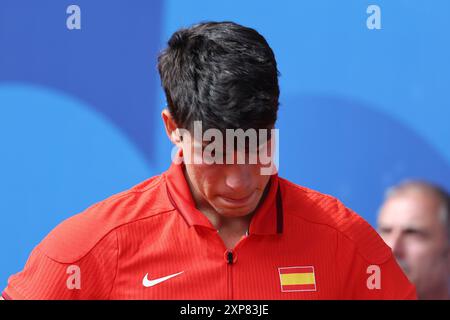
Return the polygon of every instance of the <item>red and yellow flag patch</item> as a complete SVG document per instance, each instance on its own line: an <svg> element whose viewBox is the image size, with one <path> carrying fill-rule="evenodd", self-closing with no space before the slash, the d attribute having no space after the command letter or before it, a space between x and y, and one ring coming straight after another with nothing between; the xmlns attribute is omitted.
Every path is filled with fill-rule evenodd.
<svg viewBox="0 0 450 320"><path fill-rule="evenodd" d="M299 267L282 267L278 268L280 279L281 291L284 292L307 291L316 291L316 283L314 270L314 266L301 266Z"/></svg>

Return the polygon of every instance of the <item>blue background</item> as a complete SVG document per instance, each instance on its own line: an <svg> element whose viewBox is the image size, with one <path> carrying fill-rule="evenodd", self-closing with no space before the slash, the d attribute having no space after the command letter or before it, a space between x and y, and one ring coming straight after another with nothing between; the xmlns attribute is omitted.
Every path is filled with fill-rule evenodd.
<svg viewBox="0 0 450 320"><path fill-rule="evenodd" d="M94 203L163 171L169 166L171 146L163 130L160 113L165 104L156 69L156 56L172 33L180 27L207 20L232 20L256 29L265 36L276 54L280 72L281 103L278 126L280 130L280 175L302 185L336 196L374 225L377 211L386 188L406 178L424 178L450 189L450 86L449 0L343 1L330 0L298 1L102 1L0 0L0 232L0 287L5 287L8 276L21 270L32 248L58 223ZM381 31L366 28L367 6L375 3L381 7ZM81 7L81 30L68 30L66 9L72 3Z"/></svg>

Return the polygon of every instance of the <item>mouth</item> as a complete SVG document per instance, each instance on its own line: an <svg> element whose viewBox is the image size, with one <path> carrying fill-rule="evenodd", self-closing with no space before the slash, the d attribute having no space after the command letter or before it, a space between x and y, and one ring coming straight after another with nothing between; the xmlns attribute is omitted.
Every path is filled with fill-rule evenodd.
<svg viewBox="0 0 450 320"><path fill-rule="evenodd" d="M253 198L253 197L255 194L254 190L252 193L243 197L230 197L220 196L221 199L227 206L232 207L241 207L245 206L249 204Z"/></svg>

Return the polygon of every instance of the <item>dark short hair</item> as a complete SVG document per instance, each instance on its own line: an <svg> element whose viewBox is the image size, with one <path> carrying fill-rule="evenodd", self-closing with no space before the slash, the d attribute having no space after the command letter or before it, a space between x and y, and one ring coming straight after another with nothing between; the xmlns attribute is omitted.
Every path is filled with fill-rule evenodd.
<svg viewBox="0 0 450 320"><path fill-rule="evenodd" d="M279 101L278 71L274 54L264 37L255 30L232 22L204 22L175 32L168 42L168 46L158 57L158 68L166 97L169 111L179 127L191 130L196 119L202 121L203 130L215 128L223 131L228 128L234 129L241 128L245 130L251 128L258 129L270 127L276 123Z"/></svg>

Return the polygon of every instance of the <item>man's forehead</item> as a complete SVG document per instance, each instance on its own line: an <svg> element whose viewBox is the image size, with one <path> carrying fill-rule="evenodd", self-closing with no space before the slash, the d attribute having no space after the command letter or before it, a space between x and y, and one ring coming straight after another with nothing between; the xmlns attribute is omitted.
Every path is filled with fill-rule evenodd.
<svg viewBox="0 0 450 320"><path fill-rule="evenodd" d="M428 199L403 194L393 196L387 199L380 212L379 219L379 224L394 226L398 226L404 228L426 228L438 223L440 223L438 213L438 206Z"/></svg>

